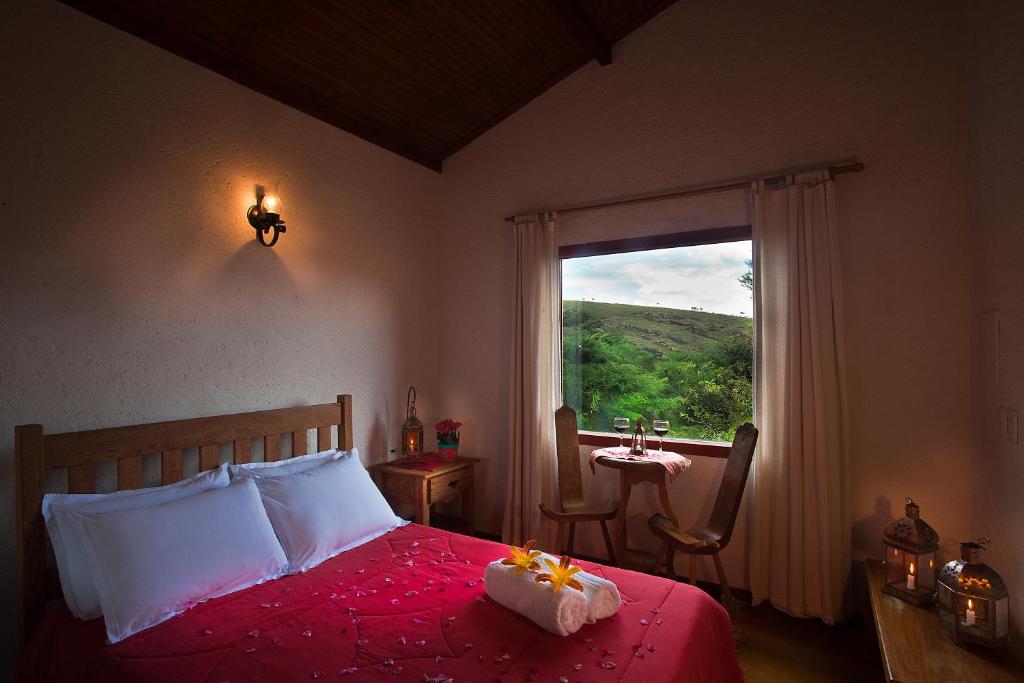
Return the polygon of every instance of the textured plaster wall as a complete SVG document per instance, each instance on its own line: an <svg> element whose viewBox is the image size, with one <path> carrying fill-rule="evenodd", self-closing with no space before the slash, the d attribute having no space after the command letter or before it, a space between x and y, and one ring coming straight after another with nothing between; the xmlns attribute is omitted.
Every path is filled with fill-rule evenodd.
<svg viewBox="0 0 1024 683"><path fill-rule="evenodd" d="M1020 265L1024 244L1024 126L1020 115L1024 105L1024 5L987 0L971 3L972 51L971 204L975 238L972 243L974 271L973 287L974 339L972 365L975 451L971 466L972 496L971 535L992 537L993 542L984 559L1005 577L1011 598L1011 633L1019 655L1024 638L1024 620L1021 609L1024 598L1024 495L1024 441L1015 444L1005 441L999 429L999 407L1009 407L1024 415L1024 271ZM999 323L999 342L993 343L995 315ZM998 378L991 370L996 361L999 367Z"/></svg>
<svg viewBox="0 0 1024 683"><path fill-rule="evenodd" d="M906 2L829 3L789 0L777 3L677 3L616 46L613 66L585 66L446 162L448 205L445 228L455 278L447 292L459 304L446 320L442 358L445 410L463 419L474 448L486 458L479 516L491 531L500 530L505 478L512 258L510 233L501 218L508 213L689 185L858 156L869 170L838 180L847 334L855 558L878 554L881 529L899 511L903 495L914 495L949 547L969 533L969 487L963 478L969 464L969 284L963 8L959 3ZM701 459L672 486L672 502L685 525L704 522L723 467L719 461ZM619 236L732 223L735 215L707 198L683 203L677 225L620 219ZM643 525L656 500L648 492L630 507L630 531L638 546L655 547ZM724 555L730 576L736 584L747 585L742 521L739 535ZM605 472L595 480L584 474L593 497L606 503L615 499L614 480ZM580 546L582 552L603 555L597 529L591 529ZM610 236L606 216L590 234ZM574 233L582 238L589 233L574 220Z"/></svg>
<svg viewBox="0 0 1024 683"><path fill-rule="evenodd" d="M54 2L21 2L5 5L0 34L3 97L0 198L0 494L0 610L10 616L0 621L0 651L8 664L13 643L14 581L13 426L40 421L52 432L332 401L340 391L354 394L355 439L366 463L381 460L396 443L409 383L418 385L423 419L436 416L438 347L427 302L433 298L426 268L437 227L431 219L442 177ZM244 216L257 182L281 195L288 231L273 250L258 246Z"/></svg>

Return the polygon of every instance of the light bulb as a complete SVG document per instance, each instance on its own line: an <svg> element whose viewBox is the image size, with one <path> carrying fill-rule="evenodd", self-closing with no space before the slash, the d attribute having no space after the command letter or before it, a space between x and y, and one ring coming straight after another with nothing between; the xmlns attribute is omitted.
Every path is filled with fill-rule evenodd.
<svg viewBox="0 0 1024 683"><path fill-rule="evenodd" d="M263 201L263 209L265 213L280 213L280 203L277 197L272 195L267 195Z"/></svg>

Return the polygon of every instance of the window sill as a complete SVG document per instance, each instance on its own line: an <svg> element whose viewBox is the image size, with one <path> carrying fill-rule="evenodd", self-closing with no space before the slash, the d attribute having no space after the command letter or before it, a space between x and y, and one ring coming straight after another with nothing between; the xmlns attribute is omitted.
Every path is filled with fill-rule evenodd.
<svg viewBox="0 0 1024 683"><path fill-rule="evenodd" d="M675 438L665 438L664 443L664 450L688 456L696 456L716 458L727 458L731 447L730 443L679 439ZM619 445L619 435L612 433L579 431L579 445L602 447L613 447ZM648 445L657 444L657 437L648 440ZM630 435L626 434L623 441L628 443Z"/></svg>

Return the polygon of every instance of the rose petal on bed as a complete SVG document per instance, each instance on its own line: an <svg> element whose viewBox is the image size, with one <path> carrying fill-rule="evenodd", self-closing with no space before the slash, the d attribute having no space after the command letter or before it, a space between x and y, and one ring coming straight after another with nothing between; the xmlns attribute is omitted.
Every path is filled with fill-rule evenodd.
<svg viewBox="0 0 1024 683"><path fill-rule="evenodd" d="M645 626L650 624L650 621L646 618L641 618L640 620L640 624Z"/></svg>
<svg viewBox="0 0 1024 683"><path fill-rule="evenodd" d="M418 640L414 643L416 647L422 647L426 645L426 641L424 640Z"/></svg>
<svg viewBox="0 0 1024 683"><path fill-rule="evenodd" d="M655 650L655 646L653 643L649 643L647 646L647 650L650 652L654 652Z"/></svg>
<svg viewBox="0 0 1024 683"><path fill-rule="evenodd" d="M471 643L467 643L463 646L465 650L470 650L474 648L474 645Z"/></svg>
<svg viewBox="0 0 1024 683"><path fill-rule="evenodd" d="M302 636L307 638L312 636L312 631L307 629L308 630L306 630L302 632Z"/></svg>
<svg viewBox="0 0 1024 683"><path fill-rule="evenodd" d="M655 607L650 610L652 614L657 614L661 612L660 608Z"/></svg>
<svg viewBox="0 0 1024 683"><path fill-rule="evenodd" d="M247 633L248 637L252 638L256 638L259 637L260 633L259 629L253 629Z"/></svg>
<svg viewBox="0 0 1024 683"><path fill-rule="evenodd" d="M414 591L408 591L405 593L405 597L414 597L419 594L417 593L419 592L412 590Z"/></svg>
<svg viewBox="0 0 1024 683"><path fill-rule="evenodd" d="M581 663L577 663L573 665L573 667L574 671L578 672L582 670L583 666Z"/></svg>
<svg viewBox="0 0 1024 683"><path fill-rule="evenodd" d="M356 672L359 668L352 666L348 667L338 670L338 675L343 677L348 676Z"/></svg>
<svg viewBox="0 0 1024 683"><path fill-rule="evenodd" d="M657 619L656 619L655 623L660 626L661 625L664 623L663 619L659 618Z"/></svg>
<svg viewBox="0 0 1024 683"><path fill-rule="evenodd" d="M256 648L255 647L251 647L244 650L245 654L251 654L256 652Z"/></svg>
<svg viewBox="0 0 1024 683"><path fill-rule="evenodd" d="M322 671L315 671L313 672L312 672L311 676L313 679L317 679L321 677L322 676L324 672Z"/></svg>
<svg viewBox="0 0 1024 683"><path fill-rule="evenodd" d="M368 643L368 639L358 639L356 642L358 646L362 647Z"/></svg>

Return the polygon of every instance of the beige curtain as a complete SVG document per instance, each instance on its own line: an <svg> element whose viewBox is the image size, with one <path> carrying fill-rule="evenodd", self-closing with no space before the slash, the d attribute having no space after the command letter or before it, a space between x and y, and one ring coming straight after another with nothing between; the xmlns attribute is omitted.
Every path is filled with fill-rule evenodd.
<svg viewBox="0 0 1024 683"><path fill-rule="evenodd" d="M756 330L755 353L755 415L760 434L752 481L751 586L755 605L766 599L777 608L795 616L817 617L831 624L843 617L850 567L850 518L847 488L847 450L842 303L834 184L826 171L789 176L784 187L768 189L761 180L752 185Z"/></svg>
<svg viewBox="0 0 1024 683"><path fill-rule="evenodd" d="M560 308L560 262L558 257L556 216L552 213L518 218L513 226L515 245L514 318L510 390L509 417L510 430L505 512L502 533L505 543L521 544L532 538L537 539L541 547L551 547L553 536L551 525L543 522L537 503L554 504L557 471L554 420L554 413L561 401Z"/></svg>

